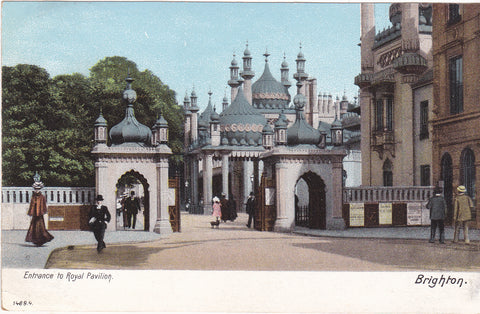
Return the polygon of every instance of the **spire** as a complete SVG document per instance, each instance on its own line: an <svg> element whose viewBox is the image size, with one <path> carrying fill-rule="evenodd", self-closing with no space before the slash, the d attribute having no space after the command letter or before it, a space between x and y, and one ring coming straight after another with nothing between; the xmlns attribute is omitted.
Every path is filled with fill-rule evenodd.
<svg viewBox="0 0 480 314"><path fill-rule="evenodd" d="M251 54L248 48L248 42L247 40L246 47L246 48L244 52L243 61L243 69L241 73L241 77L245 80L251 80L254 76L255 74L253 70L252 72L251 63L252 59Z"/></svg>
<svg viewBox="0 0 480 314"><path fill-rule="evenodd" d="M297 56L296 63L297 68L297 72L294 74L294 78L298 81L303 81L308 78L308 74L306 73L305 72L305 64L306 60L302 51L302 45L300 42L300 50Z"/></svg>
<svg viewBox="0 0 480 314"><path fill-rule="evenodd" d="M288 89L292 85L289 81L288 77L289 75L289 71L288 64L286 61L286 57L284 52L284 59L281 65L281 78L282 84Z"/></svg>
<svg viewBox="0 0 480 314"><path fill-rule="evenodd" d="M268 58L270 55L268 52L267 47L266 50L264 54L263 54L265 57L265 62L268 63Z"/></svg>

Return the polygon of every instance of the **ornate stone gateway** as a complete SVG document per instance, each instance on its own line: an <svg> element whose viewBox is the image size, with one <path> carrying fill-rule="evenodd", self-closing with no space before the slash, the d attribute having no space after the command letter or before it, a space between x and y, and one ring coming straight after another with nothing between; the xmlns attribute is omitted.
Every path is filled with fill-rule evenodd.
<svg viewBox="0 0 480 314"><path fill-rule="evenodd" d="M326 210L325 189L325 185L320 177L313 172L309 171L301 176L298 182L306 182L306 192L305 190L305 186L297 183L295 198L295 225L306 227L313 229L326 229ZM303 187L304 191L299 191L299 187Z"/></svg>

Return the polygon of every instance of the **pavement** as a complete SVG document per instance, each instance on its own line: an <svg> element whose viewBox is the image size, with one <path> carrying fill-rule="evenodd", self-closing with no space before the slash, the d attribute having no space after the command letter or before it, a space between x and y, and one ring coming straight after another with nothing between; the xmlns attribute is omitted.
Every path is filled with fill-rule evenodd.
<svg viewBox="0 0 480 314"><path fill-rule="evenodd" d="M2 258L1 262L2 268L21 268L44 269L50 255L55 249L73 246L91 246L94 251L97 243L92 233L87 231L49 231L55 238L40 248L25 241L26 230L2 230L1 237L2 249L1 247ZM182 212L182 232L174 234L168 238L152 232L136 231L116 231L106 232L105 239L106 244L126 244L133 245L139 243L163 241L167 242L178 241L183 241L192 237L197 237L200 232L208 238L214 230L203 226L210 220L210 216L192 215ZM407 239L428 240L430 233L430 226L420 226L418 227L359 228L351 228L343 230L314 230L306 228L296 228L293 234L318 237L353 238L394 239ZM244 213L239 213L237 220L233 223L222 224L222 228L235 225L235 232L249 232L249 236L256 232L251 229L247 229L245 225L248 216ZM477 245L480 240L480 231L476 229L470 229L470 240ZM453 228L446 226L446 242L453 240ZM256 235L263 237L273 233L263 232ZM463 240L463 230L459 237ZM205 229L199 228L200 223Z"/></svg>

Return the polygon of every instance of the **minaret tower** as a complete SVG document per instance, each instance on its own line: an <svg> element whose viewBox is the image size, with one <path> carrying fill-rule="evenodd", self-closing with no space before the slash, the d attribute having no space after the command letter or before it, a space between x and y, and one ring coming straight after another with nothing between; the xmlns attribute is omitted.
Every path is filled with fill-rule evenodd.
<svg viewBox="0 0 480 314"><path fill-rule="evenodd" d="M235 98L237 94L239 85L240 85L239 80L239 67L237 62L235 58L235 54L233 54L233 58L231 62L230 71L230 79L227 84L231 87L231 104Z"/></svg>
<svg viewBox="0 0 480 314"><path fill-rule="evenodd" d="M301 83L300 88L301 89L296 92L305 95L306 93L305 88L306 84L304 84L305 80L308 78L308 74L305 71L305 64L306 60L302 51L301 50L302 47L300 42L300 50L297 56L296 62L297 70L293 77L297 80L297 82Z"/></svg>
<svg viewBox="0 0 480 314"><path fill-rule="evenodd" d="M197 141L198 137L198 114L199 108L197 105L197 96L193 87L190 98L191 102L191 104L189 110L191 113L191 142L193 143Z"/></svg>
<svg viewBox="0 0 480 314"><path fill-rule="evenodd" d="M95 133L94 137L95 145L106 145L107 143L107 122L103 116L102 111L100 108L100 112L99 116L95 122L94 127Z"/></svg>
<svg viewBox="0 0 480 314"><path fill-rule="evenodd" d="M248 48L248 41L246 44L246 48L244 52L243 61L243 69L241 73L241 77L244 79L243 88L244 93L246 98L251 105L252 103L252 78L253 78L255 74L251 67L251 63L252 59L251 54Z"/></svg>
<svg viewBox="0 0 480 314"><path fill-rule="evenodd" d="M185 117L184 134L184 142L186 147L188 147L191 143L191 121L192 115L189 109L190 107L190 100L186 91L184 99L184 113Z"/></svg>
<svg viewBox="0 0 480 314"><path fill-rule="evenodd" d="M286 61L286 57L284 52L284 59L281 65L281 80L282 84L286 87L287 91L291 86L292 85L288 78L289 74L289 67L287 62Z"/></svg>
<svg viewBox="0 0 480 314"><path fill-rule="evenodd" d="M226 91L225 89L224 99L223 97L222 106L222 111L226 111L224 110L228 107L229 103L228 105L228 99L226 95Z"/></svg>

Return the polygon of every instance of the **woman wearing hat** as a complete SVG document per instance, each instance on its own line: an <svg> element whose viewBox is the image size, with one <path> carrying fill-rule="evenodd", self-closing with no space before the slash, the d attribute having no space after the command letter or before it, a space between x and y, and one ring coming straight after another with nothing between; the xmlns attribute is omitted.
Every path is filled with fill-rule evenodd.
<svg viewBox="0 0 480 314"><path fill-rule="evenodd" d="M471 210L473 207L473 202L469 196L465 194L466 190L465 186L461 185L457 188L458 194L454 201L454 213L453 220L455 228L454 233L454 237L453 242L458 242L458 239L461 225L463 225L465 243L468 244L469 242L468 227L468 221L471 220Z"/></svg>
<svg viewBox="0 0 480 314"><path fill-rule="evenodd" d="M98 242L97 247L97 251L100 252L104 248L106 248L105 242L103 241L106 227L106 222L110 222L111 216L106 206L102 205L102 202L104 199L102 195L97 195L96 202L97 200L97 204L92 206L89 215L89 225L94 234L95 238Z"/></svg>
<svg viewBox="0 0 480 314"><path fill-rule="evenodd" d="M40 179L40 177L37 172L34 178L35 181L33 185L34 191L31 198L29 209L27 214L32 217L29 229L27 233L25 241L34 243L37 246L41 246L45 243L51 241L54 237L47 231L44 220L43 215L47 213L46 197L40 191L44 186Z"/></svg>

